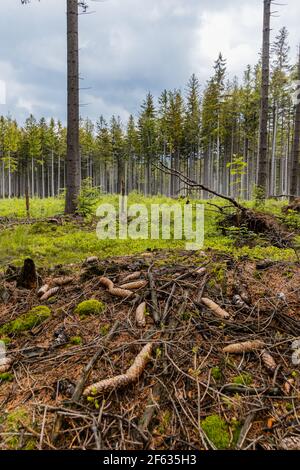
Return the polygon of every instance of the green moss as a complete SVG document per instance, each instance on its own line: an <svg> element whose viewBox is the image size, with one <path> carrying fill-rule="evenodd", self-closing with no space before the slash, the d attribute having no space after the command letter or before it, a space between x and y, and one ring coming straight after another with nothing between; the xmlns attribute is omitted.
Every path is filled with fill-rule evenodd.
<svg viewBox="0 0 300 470"><path fill-rule="evenodd" d="M242 427L241 423L235 418L232 418L230 427L232 431L233 438L232 442L232 446L235 447L238 441Z"/></svg>
<svg viewBox="0 0 300 470"><path fill-rule="evenodd" d="M158 425L157 432L158 432L162 435L166 433L170 424L172 416L172 414L170 410L166 410L162 415L159 426Z"/></svg>
<svg viewBox="0 0 300 470"><path fill-rule="evenodd" d="M251 374L247 373L243 373L233 378L233 383L237 384L238 385L242 385L247 386L251 385L251 384L253 380Z"/></svg>
<svg viewBox="0 0 300 470"><path fill-rule="evenodd" d="M36 444L36 440L33 438L31 439L29 439L25 446L24 446L22 450L31 451L31 450L35 450L37 448Z"/></svg>
<svg viewBox="0 0 300 470"><path fill-rule="evenodd" d="M8 381L12 381L14 377L13 374L12 374L8 372L4 372L6 373L1 373L0 376L0 383L3 382Z"/></svg>
<svg viewBox="0 0 300 470"><path fill-rule="evenodd" d="M85 318L86 316L98 314L102 313L105 309L105 305L104 303L94 299L89 299L91 300L84 301L77 305L74 312L80 316L80 318Z"/></svg>
<svg viewBox="0 0 300 470"><path fill-rule="evenodd" d="M211 374L213 378L217 381L221 379L222 375L220 367L216 366L211 369Z"/></svg>
<svg viewBox="0 0 300 470"><path fill-rule="evenodd" d="M211 415L206 418L201 422L201 426L203 430L208 438L215 446L218 450L224 449L228 449L230 445L230 435L228 430L228 426L224 420L217 415Z"/></svg>
<svg viewBox="0 0 300 470"><path fill-rule="evenodd" d="M81 345L83 341L81 337L79 336L75 336L70 338L70 343L74 345Z"/></svg>
<svg viewBox="0 0 300 470"><path fill-rule="evenodd" d="M100 329L100 333L102 336L106 336L108 333L110 329L110 324L106 323L108 324L101 325Z"/></svg>
<svg viewBox="0 0 300 470"><path fill-rule="evenodd" d="M10 344L11 340L10 338L6 337L0 337L0 341L1 341L6 345Z"/></svg>
<svg viewBox="0 0 300 470"><path fill-rule="evenodd" d="M5 434L4 440L7 447L11 450L17 450L21 449L25 450L28 443L34 439L21 436L21 431L24 424L29 425L30 421L26 410L22 408L17 408L12 412L8 414L4 418L1 426Z"/></svg>
<svg viewBox="0 0 300 470"><path fill-rule="evenodd" d="M285 406L286 406L286 410L289 412L293 410L293 404L288 402Z"/></svg>
<svg viewBox="0 0 300 470"><path fill-rule="evenodd" d="M51 316L51 312L49 308L45 306L37 306L32 309L28 312L20 316L16 319L5 324L0 328L0 335L4 334L5 335L18 335L26 331L30 330L34 327L42 323L46 320Z"/></svg>

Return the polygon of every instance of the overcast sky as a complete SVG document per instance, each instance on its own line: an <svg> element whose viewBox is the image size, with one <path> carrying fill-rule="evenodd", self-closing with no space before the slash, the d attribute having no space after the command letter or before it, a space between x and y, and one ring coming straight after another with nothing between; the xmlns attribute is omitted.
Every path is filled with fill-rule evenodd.
<svg viewBox="0 0 300 470"><path fill-rule="evenodd" d="M100 0L88 1L94 13L80 17L81 86L86 89L81 92L81 114L95 120L102 114L108 119L113 113L125 120L130 113L137 114L142 100L148 90L157 96L163 89L184 88L189 76L195 71L203 87L211 74L213 63L220 50L227 59L229 76L240 75L248 63L256 64L261 44L262 18L262 0ZM6 105L0 104L0 114L10 114L21 122L32 112L37 118L54 116L65 122L66 116L66 29L65 0L33 0L30 5L22 6L20 0L1 0L0 33L0 80L6 81ZM279 18L272 18L273 38L282 26L286 25L290 33L291 56L295 60L297 53L297 45L300 41L300 0L287 0L288 5L279 7L274 5L273 10L279 10Z"/></svg>

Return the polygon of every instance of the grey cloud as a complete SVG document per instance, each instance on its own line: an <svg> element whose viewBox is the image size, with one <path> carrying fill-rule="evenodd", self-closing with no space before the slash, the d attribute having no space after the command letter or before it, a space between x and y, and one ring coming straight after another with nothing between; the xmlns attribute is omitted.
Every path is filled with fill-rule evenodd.
<svg viewBox="0 0 300 470"><path fill-rule="evenodd" d="M137 114L141 100L150 89L156 96L165 88L183 88L192 72L197 72L203 85L211 74L213 61L219 51L223 51L228 60L229 73L240 75L248 63L254 63L257 59L260 46L262 2L257 0L108 0L100 3L90 1L91 9L96 13L80 17L81 40L80 44L82 88L92 88L81 92L81 102L88 105L81 108L82 115L97 119L101 113L108 119L112 113L119 114L125 119L130 113ZM32 0L31 5L21 6L20 0L1 0L2 10L0 20L1 41L0 56L0 79L7 82L7 106L0 105L0 113L9 113L23 121L31 110L37 117L53 115L65 121L66 98L65 87L66 79L65 0ZM289 28L293 54L296 55L296 45L300 39L298 35L298 19L300 15L300 5L298 0L290 0L288 6L280 7L281 17L273 19L273 36L283 24Z"/></svg>

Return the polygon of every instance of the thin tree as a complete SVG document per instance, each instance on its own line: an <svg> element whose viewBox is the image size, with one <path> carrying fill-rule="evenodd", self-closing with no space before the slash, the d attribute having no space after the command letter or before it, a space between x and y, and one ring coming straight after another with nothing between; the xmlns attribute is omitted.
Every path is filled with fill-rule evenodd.
<svg viewBox="0 0 300 470"><path fill-rule="evenodd" d="M79 6L85 12L87 9L87 3L84 1L72 0L67 0L67 52L68 74L67 93L68 97L67 114L67 146L66 169L66 189L65 214L74 214L77 209L77 202L80 189L80 168L79 131L79 52L78 29L78 22ZM22 4L30 3L30 0L21 0Z"/></svg>
<svg viewBox="0 0 300 470"><path fill-rule="evenodd" d="M261 95L260 126L259 150L258 157L257 180L258 195L262 198L266 198L268 179L268 119L269 97L269 86L270 64L270 28L271 6L272 0L264 0L263 38L262 59L262 72Z"/></svg>
<svg viewBox="0 0 300 470"><path fill-rule="evenodd" d="M299 167L300 139L300 90L299 86L300 82L300 47L299 45L298 68L298 73L297 75L298 85L296 93L296 107L295 118L294 133L294 137L292 155L291 180L291 187L290 191L292 196L291 199L293 200L297 194L298 191Z"/></svg>

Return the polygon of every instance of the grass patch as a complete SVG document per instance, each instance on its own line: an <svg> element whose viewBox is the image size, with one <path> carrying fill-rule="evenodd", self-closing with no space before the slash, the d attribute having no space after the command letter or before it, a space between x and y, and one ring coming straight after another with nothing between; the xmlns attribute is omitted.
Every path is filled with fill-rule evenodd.
<svg viewBox="0 0 300 470"><path fill-rule="evenodd" d="M172 238L174 230L171 226L171 240L162 240L161 233L158 240L145 239L109 240L98 240L96 232L96 208L103 203L112 204L118 209L119 201L117 195L106 195L101 197L95 202L93 210L94 216L87 218L85 222L79 225L70 221L65 221L63 225L55 225L41 221L31 225L26 224L13 226L0 231L0 267L9 264L21 265L26 257L32 257L38 265L48 267L57 264L67 264L80 262L90 256L97 256L102 259L112 256L118 256L135 254L154 249L180 250L185 249L185 240L179 240ZM233 238L221 234L217 227L220 214L209 206L205 206L205 230L204 249L210 249L232 255L237 258L246 257L259 260L263 259L295 261L296 257L294 251L290 249L282 249L271 246L248 246L236 247ZM63 213L64 200L57 198L35 199L31 200L31 216L37 218L52 217ZM26 216L24 199L13 199L9 200L0 200L0 216L21 218ZM131 193L128 198L128 206L132 204L144 204L150 209L151 204L178 204L185 205L185 200L176 200L165 197L145 197L136 193ZM283 204L282 202L267 201L264 211L279 215ZM223 205L222 201L217 199L212 201L218 205ZM205 201L196 200L192 203L200 203ZM245 203L250 207L254 203Z"/></svg>

